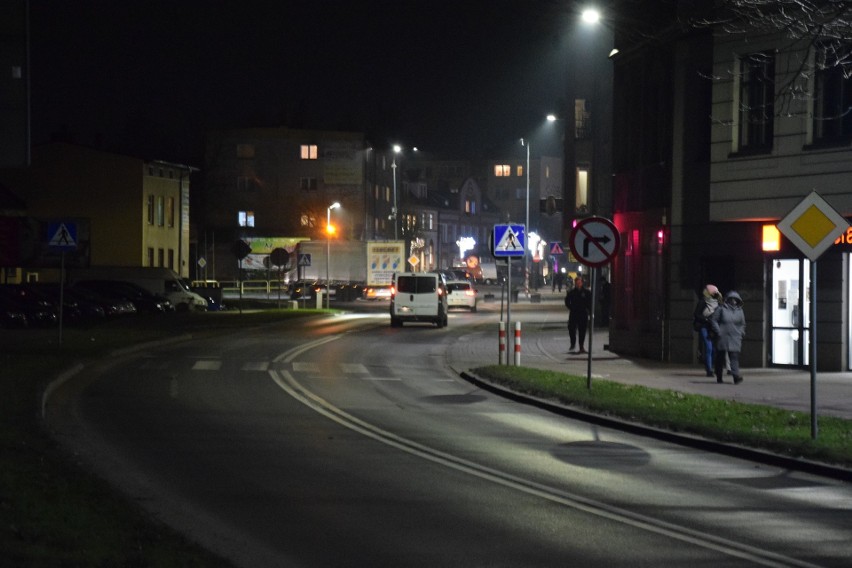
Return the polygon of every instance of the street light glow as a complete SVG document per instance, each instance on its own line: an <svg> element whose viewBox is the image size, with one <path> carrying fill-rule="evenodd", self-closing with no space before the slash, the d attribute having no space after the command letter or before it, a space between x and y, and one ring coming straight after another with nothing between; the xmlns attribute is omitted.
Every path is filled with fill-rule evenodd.
<svg viewBox="0 0 852 568"><path fill-rule="evenodd" d="M597 24L600 19L600 12L596 9L592 8L588 8L583 10L581 17L583 21L588 24Z"/></svg>
<svg viewBox="0 0 852 568"><path fill-rule="evenodd" d="M558 120L557 116L553 114L548 114L546 118L548 122L554 122Z"/></svg>

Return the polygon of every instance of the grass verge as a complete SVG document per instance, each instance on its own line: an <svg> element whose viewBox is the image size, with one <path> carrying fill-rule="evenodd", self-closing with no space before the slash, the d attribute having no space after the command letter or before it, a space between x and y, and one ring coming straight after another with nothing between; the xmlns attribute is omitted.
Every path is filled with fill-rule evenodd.
<svg viewBox="0 0 852 568"><path fill-rule="evenodd" d="M711 439L769 451L782 455L852 468L852 421L834 417L820 417L818 439L812 439L810 414L759 405L720 400L710 397L619 383L597 379L592 390L588 390L586 377L529 368L496 365L473 369L474 374L512 390L625 420L672 431L692 434Z"/></svg>
<svg viewBox="0 0 852 568"><path fill-rule="evenodd" d="M196 336L279 322L314 314L314 310L282 310L248 311L250 305L243 312L193 313L135 317L86 329L64 329L61 345L58 330L0 330L0 490L0 564L12 566L102 566L223 567L231 564L204 550L150 517L137 505L91 474L58 446L45 429L39 415L41 395L46 385L62 371L78 363L96 360L121 347L190 333Z"/></svg>

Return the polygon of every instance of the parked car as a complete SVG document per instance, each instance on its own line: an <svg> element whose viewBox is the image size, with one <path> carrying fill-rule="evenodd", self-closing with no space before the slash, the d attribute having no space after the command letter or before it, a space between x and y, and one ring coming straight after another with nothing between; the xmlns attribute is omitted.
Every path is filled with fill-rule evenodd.
<svg viewBox="0 0 852 568"><path fill-rule="evenodd" d="M447 283L447 296L448 308L465 308L473 312L477 312L477 300L478 292L468 280L454 280Z"/></svg>
<svg viewBox="0 0 852 568"><path fill-rule="evenodd" d="M131 282L111 280L80 280L73 285L74 289L86 289L107 297L124 298L132 303L138 312L147 313L162 313L174 311L174 307L166 297L154 294L142 287Z"/></svg>
<svg viewBox="0 0 852 568"><path fill-rule="evenodd" d="M116 296L112 297L105 296L84 288L77 288L73 287L66 288L66 293L70 293L74 297L82 299L95 304L101 308L108 319L136 314L137 310L134 304L125 298Z"/></svg>
<svg viewBox="0 0 852 568"><path fill-rule="evenodd" d="M26 328L28 323L25 311L18 301L5 295L0 295L0 328L10 329L21 328Z"/></svg>
<svg viewBox="0 0 852 568"><path fill-rule="evenodd" d="M29 326L50 327L58 324L58 315L57 308L50 302L41 298L30 292L22 285L6 284L8 285L0 285L0 296L2 296L10 303L17 306L25 315Z"/></svg>
<svg viewBox="0 0 852 568"><path fill-rule="evenodd" d="M61 289L59 283L31 283L22 286L30 292L47 301L51 302L54 306L59 306L62 302L62 315L63 323L73 325L87 325L104 321L106 317L104 310L100 305L74 294L67 286Z"/></svg>

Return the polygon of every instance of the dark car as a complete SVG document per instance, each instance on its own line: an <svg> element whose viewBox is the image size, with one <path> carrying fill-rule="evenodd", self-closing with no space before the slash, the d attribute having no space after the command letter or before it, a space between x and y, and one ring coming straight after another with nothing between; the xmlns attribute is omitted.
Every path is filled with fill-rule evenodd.
<svg viewBox="0 0 852 568"><path fill-rule="evenodd" d="M87 280L75 282L73 289L85 289L107 297L122 298L132 302L138 312L147 313L161 313L174 311L174 307L167 298L153 294L148 290L130 282L110 280Z"/></svg>
<svg viewBox="0 0 852 568"><path fill-rule="evenodd" d="M70 287L65 291L74 297L93 303L101 308L108 319L136 314L137 310L134 304L125 298L121 297L108 297L87 289Z"/></svg>
<svg viewBox="0 0 852 568"><path fill-rule="evenodd" d="M27 317L23 308L17 300L0 294L0 328L10 329L17 328L26 328L28 325Z"/></svg>
<svg viewBox="0 0 852 568"><path fill-rule="evenodd" d="M106 320L106 313L104 307L94 300L78 293L67 286L61 289L58 283L40 283L27 285L30 289L55 305L59 305L61 297L63 308L63 321L73 324L85 325L97 323Z"/></svg>
<svg viewBox="0 0 852 568"><path fill-rule="evenodd" d="M18 307L26 316L28 325L40 327L50 327L58 324L58 315L57 308L50 302L41 298L30 292L22 285L0 285L0 294L7 302L16 303Z"/></svg>

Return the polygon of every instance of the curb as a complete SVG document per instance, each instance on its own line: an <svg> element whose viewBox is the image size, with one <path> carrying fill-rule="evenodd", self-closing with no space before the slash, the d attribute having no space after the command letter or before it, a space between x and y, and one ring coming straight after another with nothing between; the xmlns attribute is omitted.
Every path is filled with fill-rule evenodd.
<svg viewBox="0 0 852 568"><path fill-rule="evenodd" d="M562 416L630 433L684 446L756 462L771 466L808 473L847 482L852 481L852 469L807 460L799 459L743 446L725 443L689 434L675 432L590 412L538 397L521 393L496 384L467 370L459 373L460 377L478 387L513 401L535 407Z"/></svg>

